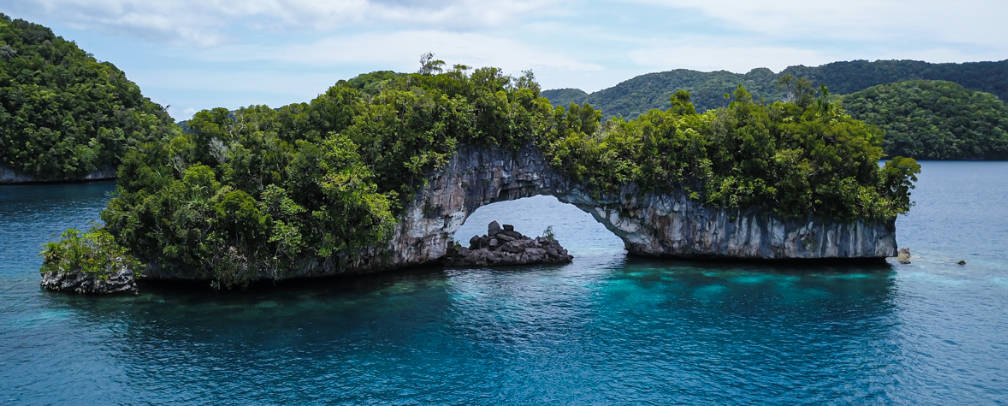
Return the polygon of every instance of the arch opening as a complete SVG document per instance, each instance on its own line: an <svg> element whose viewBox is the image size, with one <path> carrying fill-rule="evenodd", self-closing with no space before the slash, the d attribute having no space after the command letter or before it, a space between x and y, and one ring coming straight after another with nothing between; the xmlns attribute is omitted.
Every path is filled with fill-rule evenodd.
<svg viewBox="0 0 1008 406"><path fill-rule="evenodd" d="M497 221L501 224L512 224L518 232L531 237L542 236L547 227L551 227L556 238L576 259L580 256L623 256L626 252L623 241L591 215L572 204L562 202L552 195L537 195L511 200L503 200L480 206L469 215L454 234L454 241L464 246L468 246L470 238L475 235L486 235L487 225L492 221Z"/></svg>

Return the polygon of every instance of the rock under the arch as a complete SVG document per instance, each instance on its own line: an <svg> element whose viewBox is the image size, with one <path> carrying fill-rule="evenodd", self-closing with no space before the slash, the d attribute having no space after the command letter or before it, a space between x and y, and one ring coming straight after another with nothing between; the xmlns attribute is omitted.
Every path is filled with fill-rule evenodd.
<svg viewBox="0 0 1008 406"><path fill-rule="evenodd" d="M514 230L514 226L506 224L502 227L494 220L488 226L488 234L483 236L472 236L469 248L451 246L444 260L445 264L451 266L489 266L512 265L548 264L558 264L569 263L573 258L555 239L547 237L530 238Z"/></svg>

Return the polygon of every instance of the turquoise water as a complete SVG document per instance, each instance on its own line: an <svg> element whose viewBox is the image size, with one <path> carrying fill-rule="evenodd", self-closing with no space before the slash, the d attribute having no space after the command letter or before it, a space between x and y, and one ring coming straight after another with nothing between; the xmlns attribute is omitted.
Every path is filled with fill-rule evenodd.
<svg viewBox="0 0 1008 406"><path fill-rule="evenodd" d="M147 290L137 297L93 298L46 293L38 289L39 248L68 225L83 227L96 218L113 184L0 186L0 404L269 403L387 403L406 404L555 403L820 404L825 403L1008 404L1008 313L1008 163L926 162L915 197L919 205L898 221L899 241L917 255L912 265L848 266L777 266L627 259L618 240L579 210L546 196L492 205L476 211L456 237L465 242L493 219L515 224L519 231L536 236L549 224L576 259L565 266L462 270L424 269L372 278L286 284L275 290L219 295L207 291Z"/></svg>

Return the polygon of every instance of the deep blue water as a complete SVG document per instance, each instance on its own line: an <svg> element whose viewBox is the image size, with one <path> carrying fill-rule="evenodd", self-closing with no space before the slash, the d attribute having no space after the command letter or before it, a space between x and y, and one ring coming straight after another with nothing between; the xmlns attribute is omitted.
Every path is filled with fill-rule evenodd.
<svg viewBox="0 0 1008 406"><path fill-rule="evenodd" d="M281 286L278 290L219 295L209 291L149 290L137 297L93 298L46 293L38 289L39 248L68 226L84 227L96 219L114 185L108 183L68 185L0 186L0 404L273 403L385 403L408 404L536 403L961 404L1006 404L1008 395L1008 163L926 162L914 198L918 205L898 222L898 240L916 254L912 265L850 266L777 266L627 259L618 240L578 209L545 196L492 205L478 210L456 236L460 241L483 231L491 218L514 224L524 234L539 235L548 224L576 258L567 266L461 270L428 269L375 277Z"/></svg>

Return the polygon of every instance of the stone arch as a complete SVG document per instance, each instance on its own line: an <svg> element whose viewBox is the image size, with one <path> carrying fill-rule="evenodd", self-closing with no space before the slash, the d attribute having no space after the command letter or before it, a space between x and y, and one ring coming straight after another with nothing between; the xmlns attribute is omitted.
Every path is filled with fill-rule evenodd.
<svg viewBox="0 0 1008 406"><path fill-rule="evenodd" d="M632 185L625 185L620 193L594 197L584 185L572 181L551 168L537 148L529 145L515 150L498 147L463 145L446 165L430 174L425 185L400 217L391 242L385 247L378 247L349 261L350 270L366 271L423 264L437 261L444 256L454 234L472 212L485 204L539 195L551 195L588 213L623 241L628 252L634 255L761 260L809 259L879 259L896 254L895 219L885 221L863 220L842 221L812 218L803 221L782 219L769 212L752 210L727 210L708 206L681 193L642 193Z"/></svg>
<svg viewBox="0 0 1008 406"><path fill-rule="evenodd" d="M518 232L529 237L542 236L548 228L570 254L576 256L623 256L626 252L623 241L584 211L571 204L562 202L553 195L538 195L511 200L500 201L481 206L472 212L454 234L453 242L469 248L474 237L489 235L489 223L496 221L502 226L510 225Z"/></svg>

